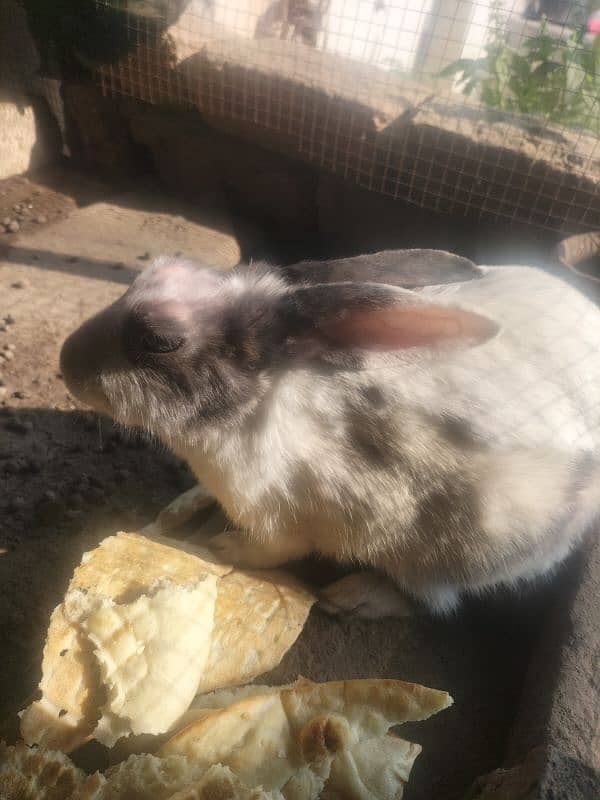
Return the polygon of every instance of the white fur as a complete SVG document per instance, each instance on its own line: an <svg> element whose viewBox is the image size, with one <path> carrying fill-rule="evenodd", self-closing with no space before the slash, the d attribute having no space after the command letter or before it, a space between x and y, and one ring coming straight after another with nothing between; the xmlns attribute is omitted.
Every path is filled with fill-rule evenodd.
<svg viewBox="0 0 600 800"><path fill-rule="evenodd" d="M596 457L600 443L600 314L591 302L559 281L534 269L489 268L481 281L424 289L419 295L486 314L503 327L499 335L479 347L440 354L409 354L391 364L388 356L372 356L367 370L324 377L307 368L285 373L263 399L260 417L252 415L235 427L212 427L192 449L180 441L176 446L203 484L218 498L234 522L246 531L256 547L262 542L273 551L279 541L283 559L316 551L378 567L392 576L400 585L439 610L452 608L461 593L544 574L568 553L595 514L600 487L589 488L566 531L550 532L562 513L574 459L586 450ZM443 474L464 469L464 463L452 453L431 454L432 438L415 424L421 413L466 419L490 449L472 456L470 467L481 500L482 524L475 541L466 531L447 529L456 563L448 565L445 550L435 542L425 546L426 530L413 541L408 533L416 511L410 487L391 472L363 470L344 439L346 399L368 384L379 386L394 399L387 412L408 436L407 454L428 481L432 458L448 459Z"/></svg>
<svg viewBox="0 0 600 800"><path fill-rule="evenodd" d="M294 290L275 275L260 269L221 275L167 259L135 282L128 300L140 313L147 303L170 303L179 320L191 314L194 327L181 351L137 369L119 348L118 321L127 311L127 301L86 324L64 345L65 364L80 395L126 424L145 427L186 459L202 484L219 500L238 531L213 543L223 556L269 567L316 551L383 571L402 589L439 612L453 609L464 594L547 575L566 557L598 514L600 498L600 311L591 301L551 275L524 267L483 268L482 278L421 289L415 295L395 288L399 304L433 303L470 310L497 323L500 333L476 347L450 346L378 354L363 352L364 369L319 369L309 364L269 365L248 376L227 353L210 347L220 341L222 321L244 311L253 334L264 336L269 309ZM329 595L330 605L373 610L372 580L360 589L354 580ZM210 416L204 374L237 399ZM394 605L388 589L381 589L379 605L388 610ZM183 373L160 367L161 363L186 367ZM261 337L244 343L261 350ZM182 374L182 386L167 376Z"/></svg>

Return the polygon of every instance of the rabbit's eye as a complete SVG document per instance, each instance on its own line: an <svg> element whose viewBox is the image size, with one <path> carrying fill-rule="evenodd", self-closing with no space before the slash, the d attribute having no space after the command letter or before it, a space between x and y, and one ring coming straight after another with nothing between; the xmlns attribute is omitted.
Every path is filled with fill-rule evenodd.
<svg viewBox="0 0 600 800"><path fill-rule="evenodd" d="M143 348L146 352L157 353L165 353L172 352L180 348L184 340L183 336L175 334L169 334L159 333L155 331L149 331L142 337L140 342Z"/></svg>
<svg viewBox="0 0 600 800"><path fill-rule="evenodd" d="M126 321L123 328L122 337L125 352L131 357L136 359L145 354L164 354L174 352L184 344L185 338L179 325L173 319L151 315L132 315Z"/></svg>

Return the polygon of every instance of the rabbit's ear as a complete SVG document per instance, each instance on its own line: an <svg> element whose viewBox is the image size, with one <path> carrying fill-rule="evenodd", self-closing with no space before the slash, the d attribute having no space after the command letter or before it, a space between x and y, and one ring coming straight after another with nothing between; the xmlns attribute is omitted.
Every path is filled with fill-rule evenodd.
<svg viewBox="0 0 600 800"><path fill-rule="evenodd" d="M370 254L325 261L306 261L281 268L282 275L292 284L321 284L345 282L360 282L381 283L410 289L427 286L471 281L481 278L484 273L474 263L463 257L443 251L422 249L388 250Z"/></svg>
<svg viewBox="0 0 600 800"><path fill-rule="evenodd" d="M330 284L299 289L289 295L287 303L291 302L288 335L300 345L304 339L313 351L328 349L345 350L363 349L373 351L390 351L414 348L431 348L452 346L465 347L476 346L495 336L499 330L498 324L486 317L468 310L427 301L411 292L370 284Z"/></svg>
<svg viewBox="0 0 600 800"><path fill-rule="evenodd" d="M409 307L371 310L355 310L344 313L341 317L323 321L319 326L328 342L339 348L359 348L371 350L394 350L445 345L476 346L495 336L499 329L498 325L484 316L455 307L448 307L428 304Z"/></svg>

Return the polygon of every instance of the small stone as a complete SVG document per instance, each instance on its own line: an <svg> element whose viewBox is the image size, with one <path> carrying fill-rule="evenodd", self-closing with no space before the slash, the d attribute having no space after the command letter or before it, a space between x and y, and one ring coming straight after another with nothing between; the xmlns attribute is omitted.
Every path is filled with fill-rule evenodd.
<svg viewBox="0 0 600 800"><path fill-rule="evenodd" d="M33 195L38 196L42 194L42 191L39 189L34 189L32 192Z"/></svg>
<svg viewBox="0 0 600 800"><path fill-rule="evenodd" d="M6 217L2 219L2 224L3 226L8 227L12 221L10 217Z"/></svg>
<svg viewBox="0 0 600 800"><path fill-rule="evenodd" d="M18 289L23 289L27 287L27 283L25 280L21 279L16 281L11 284L11 288ZM6 322L8 318L5 318Z"/></svg>
<svg viewBox="0 0 600 800"><path fill-rule="evenodd" d="M146 261L150 259L151 255L149 251L146 251L146 252L139 256L137 256L137 259L141 261Z"/></svg>
<svg viewBox="0 0 600 800"><path fill-rule="evenodd" d="M13 210L17 212L21 210L22 206L20 203L17 203L13 205Z"/></svg>
<svg viewBox="0 0 600 800"><path fill-rule="evenodd" d="M5 360L13 360L14 358L14 352L10 350L6 350L8 351L5 351L1 354Z"/></svg>
<svg viewBox="0 0 600 800"><path fill-rule="evenodd" d="M8 328L5 323L0 323L0 332L5 332L9 329Z"/></svg>
<svg viewBox="0 0 600 800"><path fill-rule="evenodd" d="M15 220L14 220L10 222L11 223L7 226L9 232L15 233L19 231L20 227L19 223Z"/></svg>
<svg viewBox="0 0 600 800"><path fill-rule="evenodd" d="M44 214L39 214L34 217L34 222L38 224L43 224L47 222L47 218Z"/></svg>
<svg viewBox="0 0 600 800"><path fill-rule="evenodd" d="M3 350L6 351L13 351L16 349L16 345L13 343L5 343L3 346Z"/></svg>
<svg viewBox="0 0 600 800"><path fill-rule="evenodd" d="M29 397L28 393L22 390L18 390L13 392L12 396L17 399L26 399Z"/></svg>
<svg viewBox="0 0 600 800"><path fill-rule="evenodd" d="M4 317L4 320L3 320L6 325L10 325L14 324L16 320L15 319L11 314L9 314Z"/></svg>
<svg viewBox="0 0 600 800"><path fill-rule="evenodd" d="M33 209L33 205L32 203L28 203L26 207L28 210L32 210Z"/></svg>
<svg viewBox="0 0 600 800"><path fill-rule="evenodd" d="M8 389L4 386L0 386L0 399L2 399L7 395L8 391Z"/></svg>

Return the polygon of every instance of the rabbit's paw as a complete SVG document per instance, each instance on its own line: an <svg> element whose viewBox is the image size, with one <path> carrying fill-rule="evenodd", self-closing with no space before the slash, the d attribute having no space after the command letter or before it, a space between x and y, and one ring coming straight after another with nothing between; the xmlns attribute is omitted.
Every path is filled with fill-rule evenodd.
<svg viewBox="0 0 600 800"><path fill-rule="evenodd" d="M256 567L265 566L263 562L260 558L260 552L261 548L245 536L243 532L235 531L226 531L211 538L208 542L208 546L217 557L224 562L236 565L243 566Z"/></svg>
<svg viewBox="0 0 600 800"><path fill-rule="evenodd" d="M198 484L177 497L159 513L155 520L140 531L147 535L160 535L168 532L182 525L194 516L199 511L218 502L200 485Z"/></svg>
<svg viewBox="0 0 600 800"><path fill-rule="evenodd" d="M321 591L319 597L319 605L326 612L335 615L350 615L362 618L371 619L414 616L416 609L395 585L385 577L376 573L364 572L357 572L349 575L331 584Z"/></svg>
<svg viewBox="0 0 600 800"><path fill-rule="evenodd" d="M275 567L304 556L307 552L301 542L289 541L281 539L266 543L259 543L249 538L243 531L227 531L210 538L208 546L220 560L239 566L254 568L268 568Z"/></svg>

